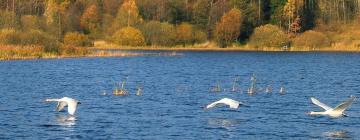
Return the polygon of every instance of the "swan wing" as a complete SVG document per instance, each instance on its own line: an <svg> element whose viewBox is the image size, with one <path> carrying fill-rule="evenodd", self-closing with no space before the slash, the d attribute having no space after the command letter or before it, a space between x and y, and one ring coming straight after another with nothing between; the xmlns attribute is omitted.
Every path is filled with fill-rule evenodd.
<svg viewBox="0 0 360 140"><path fill-rule="evenodd" d="M77 107L77 103L78 104L76 100L73 99L73 100L68 101L68 112L70 115L74 115Z"/></svg>
<svg viewBox="0 0 360 140"><path fill-rule="evenodd" d="M318 100L312 97L311 96L311 100L313 104L317 105L325 110L331 110L332 108L322 103Z"/></svg>
<svg viewBox="0 0 360 140"><path fill-rule="evenodd" d="M210 104L206 106L206 109L212 108L219 105L223 104L227 105L231 108L238 108L240 103L241 105L242 103L232 99L227 98L223 98L223 99L217 101Z"/></svg>
<svg viewBox="0 0 360 140"><path fill-rule="evenodd" d="M61 111L66 105L67 107L67 103L63 101L59 101L56 108L56 111Z"/></svg>
<svg viewBox="0 0 360 140"><path fill-rule="evenodd" d="M238 108L240 103L241 104L243 103L240 102L232 99L226 98L224 98L220 100L221 102L227 105L229 105L230 108Z"/></svg>
<svg viewBox="0 0 360 140"><path fill-rule="evenodd" d="M216 101L212 103L207 105L205 108L208 109L215 107L223 103L220 103L222 102Z"/></svg>
<svg viewBox="0 0 360 140"><path fill-rule="evenodd" d="M335 111L343 112L344 111L355 101L356 97L352 96L351 95L350 99L349 99L346 101L340 104L334 108L334 112Z"/></svg>

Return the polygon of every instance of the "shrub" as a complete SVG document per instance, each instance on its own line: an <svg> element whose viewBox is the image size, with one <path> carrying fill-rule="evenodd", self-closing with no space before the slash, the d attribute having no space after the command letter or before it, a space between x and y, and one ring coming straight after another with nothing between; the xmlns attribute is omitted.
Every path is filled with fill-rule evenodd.
<svg viewBox="0 0 360 140"><path fill-rule="evenodd" d="M294 39L294 46L301 47L319 48L320 47L328 47L330 46L330 42L328 38L323 33L310 30L303 33L299 36Z"/></svg>
<svg viewBox="0 0 360 140"><path fill-rule="evenodd" d="M25 16L21 16L21 21L22 29L26 31L33 29L40 29L40 27L39 18L37 16L29 15L23 15Z"/></svg>
<svg viewBox="0 0 360 140"><path fill-rule="evenodd" d="M216 31L217 40L221 47L225 47L238 38L240 34L240 28L242 24L242 14L240 10L236 9L232 9L227 13L225 13L220 22L216 24L216 28L215 33Z"/></svg>
<svg viewBox="0 0 360 140"><path fill-rule="evenodd" d="M59 43L54 37L49 35L46 33L39 30L32 30L25 32L19 32L13 29L2 29L0 32L0 44L19 45L37 45L44 46L44 50L48 52L57 52Z"/></svg>
<svg viewBox="0 0 360 140"><path fill-rule="evenodd" d="M177 42L183 44L183 45L188 44L191 42L192 42L192 37L193 33L192 29L192 25L191 25L187 23L181 23L180 25L176 27L177 38Z"/></svg>
<svg viewBox="0 0 360 140"><path fill-rule="evenodd" d="M145 37L147 44L164 46L168 46L175 45L176 35L176 31L175 27L171 24L167 23L163 23L156 21L150 21L143 26L142 30L145 36Z"/></svg>
<svg viewBox="0 0 360 140"><path fill-rule="evenodd" d="M0 44L16 44L20 43L20 33L13 29L3 29L1 30L0 31Z"/></svg>
<svg viewBox="0 0 360 140"><path fill-rule="evenodd" d="M88 49L87 49L83 47L70 46L66 45L62 45L59 47L59 51L61 55L69 56L76 55L85 55L89 53Z"/></svg>
<svg viewBox="0 0 360 140"><path fill-rule="evenodd" d="M16 15L16 14L12 12L4 11L0 10L0 28L14 28L18 29L19 27L19 19Z"/></svg>
<svg viewBox="0 0 360 140"><path fill-rule="evenodd" d="M29 30L31 31L23 32L20 34L20 41L21 39L20 44L23 45L43 45L44 43L44 42L48 41L47 38L48 34L45 33L39 30Z"/></svg>
<svg viewBox="0 0 360 140"><path fill-rule="evenodd" d="M128 46L141 46L145 45L145 40L143 35L140 30L137 29L132 27L127 27L123 28L114 33L113 38L113 40L116 44Z"/></svg>
<svg viewBox="0 0 360 140"><path fill-rule="evenodd" d="M202 43L207 41L207 34L205 32L198 30L196 31L194 31L193 40L194 43Z"/></svg>
<svg viewBox="0 0 360 140"><path fill-rule="evenodd" d="M66 33L66 34L64 38L64 41L63 41L65 45L78 47L82 46L80 47L88 47L93 46L92 42L90 41L86 35L76 32L70 32Z"/></svg>
<svg viewBox="0 0 360 140"><path fill-rule="evenodd" d="M281 47L285 45L289 42L289 39L285 33L277 26L269 24L265 24L267 25L258 26L260 27L255 28L254 32L251 36L249 41L249 45L257 48L262 47Z"/></svg>

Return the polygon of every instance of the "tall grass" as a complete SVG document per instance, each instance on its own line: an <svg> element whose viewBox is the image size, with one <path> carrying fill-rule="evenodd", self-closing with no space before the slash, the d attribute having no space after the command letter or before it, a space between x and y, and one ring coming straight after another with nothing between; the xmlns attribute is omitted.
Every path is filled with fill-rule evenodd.
<svg viewBox="0 0 360 140"><path fill-rule="evenodd" d="M33 46L35 45L27 46L23 46L7 45L3 45L1 46L0 47L0 60L18 59L24 59L37 58L41 58L45 55L44 48L40 46Z"/></svg>

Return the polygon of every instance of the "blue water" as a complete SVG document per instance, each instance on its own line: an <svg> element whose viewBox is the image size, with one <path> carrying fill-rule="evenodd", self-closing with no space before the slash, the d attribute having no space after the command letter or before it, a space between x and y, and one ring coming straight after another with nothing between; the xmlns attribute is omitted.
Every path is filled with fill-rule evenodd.
<svg viewBox="0 0 360 140"><path fill-rule="evenodd" d="M347 111L348 117L333 119L326 117L311 117L305 114L310 111L322 111L319 107L311 104L310 97L315 97L324 103L334 107L352 95L360 97L360 53L293 53L231 52L184 52L182 56L171 57L161 56L150 56L107 58L87 58L65 59L0 61L0 139L149 139L360 139L360 102L355 102ZM67 112L55 112L56 103L43 103L45 98L60 98L64 96L72 97L81 101L76 114L76 121L66 121ZM267 94L261 91L252 96L240 92L236 93L229 92L234 76L240 76L240 88L245 91L250 86L250 77L253 73L257 75L257 85L259 89L269 85L273 86L273 94ZM205 111L201 107L224 97L231 98L245 103L251 107L241 107L235 110L224 107L220 107ZM117 83L127 78L126 86L131 95L123 97L110 95L115 87ZM219 81L224 91L217 93L212 93L208 90ZM137 86L143 86L143 96L134 96ZM286 87L286 94L281 95L277 92L281 86ZM101 95L105 91L107 96Z"/></svg>

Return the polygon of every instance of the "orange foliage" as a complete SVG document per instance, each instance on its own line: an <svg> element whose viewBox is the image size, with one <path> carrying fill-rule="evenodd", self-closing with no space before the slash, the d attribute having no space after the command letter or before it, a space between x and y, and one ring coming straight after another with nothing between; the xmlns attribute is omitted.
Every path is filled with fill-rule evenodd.
<svg viewBox="0 0 360 140"><path fill-rule="evenodd" d="M95 4L93 4L86 9L81 17L80 21L80 25L85 32L87 33L96 32L96 31L100 26L100 20L97 7Z"/></svg>
<svg viewBox="0 0 360 140"><path fill-rule="evenodd" d="M240 28L242 24L242 18L241 11L237 9L233 9L227 13L222 17L220 22L216 24L216 32L218 40L222 47L224 47L230 43L236 40L240 34Z"/></svg>
<svg viewBox="0 0 360 140"><path fill-rule="evenodd" d="M86 35L78 33L79 32L70 32L66 33L66 34L64 38L64 41L63 41L65 45L79 47L85 47L92 46L92 42L90 41Z"/></svg>
<svg viewBox="0 0 360 140"><path fill-rule="evenodd" d="M177 37L178 42L183 44L184 45L190 43L192 38L192 26L190 24L186 23L184 23L180 24L180 25L176 27Z"/></svg>

